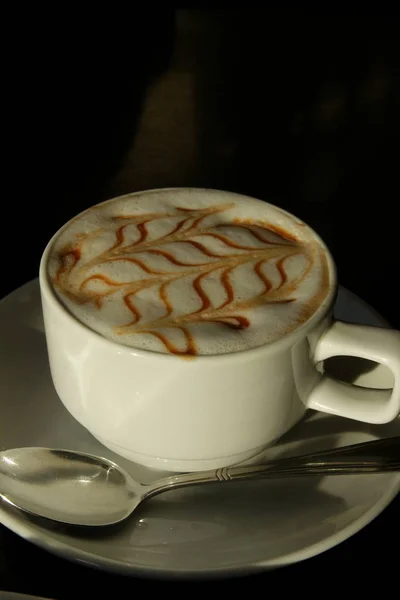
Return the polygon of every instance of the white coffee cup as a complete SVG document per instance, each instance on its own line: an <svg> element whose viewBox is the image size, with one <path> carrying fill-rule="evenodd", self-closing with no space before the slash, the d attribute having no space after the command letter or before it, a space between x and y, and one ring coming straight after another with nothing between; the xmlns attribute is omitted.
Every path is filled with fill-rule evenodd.
<svg viewBox="0 0 400 600"><path fill-rule="evenodd" d="M227 354L197 356L191 361L178 356L129 347L105 338L82 323L64 307L55 293L48 275L48 261L57 232L44 251L40 267L40 284L47 344L52 377L58 396L71 414L106 447L126 458L149 467L171 471L193 471L228 466L254 456L275 441L300 420L308 408L370 423L385 423L395 419L400 413L400 331L348 324L334 320L331 312L338 291L334 261L327 248L323 245L330 271L330 289L323 302L309 319L288 334L264 346ZM336 355L355 356L385 364L394 374L393 390L366 389L342 383L321 372L317 363Z"/></svg>

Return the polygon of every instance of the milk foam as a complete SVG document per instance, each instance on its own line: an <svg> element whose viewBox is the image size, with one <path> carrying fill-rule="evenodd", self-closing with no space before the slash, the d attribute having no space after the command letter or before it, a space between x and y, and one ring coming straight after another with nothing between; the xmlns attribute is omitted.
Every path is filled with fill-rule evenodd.
<svg viewBox="0 0 400 600"><path fill-rule="evenodd" d="M55 238L47 267L54 290L61 303L81 322L105 337L128 346L164 353L205 355L231 353L267 344L287 334L311 316L329 294L329 274L325 252L318 240L303 223L267 203L233 194L201 190L174 189L140 193L117 198L89 209L68 223Z"/></svg>

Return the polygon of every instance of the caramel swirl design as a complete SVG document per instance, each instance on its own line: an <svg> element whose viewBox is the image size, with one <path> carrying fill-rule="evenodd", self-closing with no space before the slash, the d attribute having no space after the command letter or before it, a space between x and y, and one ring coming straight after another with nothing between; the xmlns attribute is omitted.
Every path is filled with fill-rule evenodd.
<svg viewBox="0 0 400 600"><path fill-rule="evenodd" d="M201 325L214 328L216 333L244 331L251 326L251 312L260 307L284 305L296 301L296 292L311 270L314 260L315 246L302 243L286 231L264 221L254 221L223 218L232 205L221 204L206 207L190 209L177 206L164 211L135 214L117 214L112 216L107 223L76 234L73 239L58 248L55 254L56 266L51 275L53 285L59 296L67 299L70 307L89 307L99 315L98 319L104 322L111 306L118 306L118 315L123 315L123 321L110 324L111 333L123 341L126 336L150 336L157 339L162 351L188 357L199 354L196 338L196 329Z"/></svg>

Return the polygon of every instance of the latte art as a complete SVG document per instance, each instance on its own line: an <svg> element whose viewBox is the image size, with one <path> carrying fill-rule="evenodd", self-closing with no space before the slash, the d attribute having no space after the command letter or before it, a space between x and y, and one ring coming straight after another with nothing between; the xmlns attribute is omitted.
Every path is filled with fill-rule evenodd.
<svg viewBox="0 0 400 600"><path fill-rule="evenodd" d="M49 275L58 298L76 318L105 337L133 347L186 356L234 352L266 344L284 335L309 318L327 295L329 275L324 249L304 226L270 205L231 194L194 191L173 190L139 194L115 199L88 210L69 223L55 240L49 262Z"/></svg>

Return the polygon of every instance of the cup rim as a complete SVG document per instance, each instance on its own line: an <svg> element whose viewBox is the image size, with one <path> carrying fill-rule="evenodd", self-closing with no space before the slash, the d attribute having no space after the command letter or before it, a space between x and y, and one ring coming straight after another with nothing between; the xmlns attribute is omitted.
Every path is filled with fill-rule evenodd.
<svg viewBox="0 0 400 600"><path fill-rule="evenodd" d="M39 282L42 298L42 305L44 298L61 314L74 325L99 342L122 352L149 359L158 360L184 360L190 363L230 360L237 359L252 359L262 355L274 353L294 345L297 340L305 337L332 309L338 292L337 271L336 264L326 243L312 227L292 213L278 206L266 201L261 201L304 225L320 245L326 254L330 279L328 292L323 301L309 318L282 337L257 347L221 354L209 354L190 356L159 352L146 349L133 347L105 337L75 317L58 298L49 280L47 265L53 244L62 232L76 219L94 207L113 202L112 201L142 194L180 190L225 193L260 201L260 199L255 197L220 189L182 186L178 187L155 188L133 192L114 197L95 204L78 213L61 226L53 235L45 246L40 260L39 273Z"/></svg>

